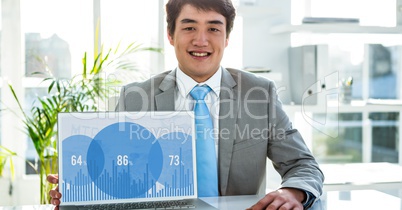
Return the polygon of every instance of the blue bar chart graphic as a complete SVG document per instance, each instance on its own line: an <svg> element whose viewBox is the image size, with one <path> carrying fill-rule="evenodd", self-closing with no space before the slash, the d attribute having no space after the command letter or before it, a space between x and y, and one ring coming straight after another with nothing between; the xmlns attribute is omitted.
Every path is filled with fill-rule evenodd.
<svg viewBox="0 0 402 210"><path fill-rule="evenodd" d="M62 195L62 202L93 201L138 198L150 198L180 196L190 196L195 194L193 163L193 145L192 136L182 132L173 132L167 133L157 138L150 131L138 124L129 122L111 124L99 131L94 138L83 135L72 135L62 140L62 170L59 184Z"/></svg>

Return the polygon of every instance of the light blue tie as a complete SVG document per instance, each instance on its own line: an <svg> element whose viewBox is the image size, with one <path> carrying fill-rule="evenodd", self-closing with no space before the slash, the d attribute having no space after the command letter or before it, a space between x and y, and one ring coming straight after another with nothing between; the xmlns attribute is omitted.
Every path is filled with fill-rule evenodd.
<svg viewBox="0 0 402 210"><path fill-rule="evenodd" d="M190 94L196 101L194 109L195 118L196 142L197 173L198 189L198 196L205 197L218 196L217 160L216 158L213 127L212 120L207 106L204 100L205 96L211 91L211 87L204 85L206 86L196 86L191 90Z"/></svg>

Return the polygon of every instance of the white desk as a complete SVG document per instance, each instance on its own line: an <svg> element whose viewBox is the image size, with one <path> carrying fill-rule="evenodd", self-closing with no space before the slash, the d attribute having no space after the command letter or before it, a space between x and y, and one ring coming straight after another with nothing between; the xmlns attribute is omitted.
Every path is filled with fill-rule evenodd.
<svg viewBox="0 0 402 210"><path fill-rule="evenodd" d="M397 164L385 163L351 163L349 164L320 164L320 167L323 172L325 177L324 186L324 191L339 191L362 190L368 190L373 189L377 190L398 189L402 189L402 166Z"/></svg>
<svg viewBox="0 0 402 210"><path fill-rule="evenodd" d="M250 195L248 196L227 196L217 197L207 198L203 198L201 199L212 205L220 210L244 210L258 202L263 196L254 195ZM323 206L324 201L318 200L310 210L326 210Z"/></svg>
<svg viewBox="0 0 402 210"><path fill-rule="evenodd" d="M326 192L309 210L357 210L361 209L374 210L380 210L384 209L389 210L402 210L402 199L397 197L386 194L379 191L373 190L356 190L352 191L344 192L338 191ZM225 196L227 197L211 198L201 198L205 201L214 206L220 210L243 210L251 206L257 202L262 196Z"/></svg>
<svg viewBox="0 0 402 210"><path fill-rule="evenodd" d="M321 203L322 209L329 210L358 210L362 209L373 210L402 210L402 199L398 197L387 194L379 191L373 190L355 190L351 191L343 191L345 192L335 191L325 192L321 199Z"/></svg>

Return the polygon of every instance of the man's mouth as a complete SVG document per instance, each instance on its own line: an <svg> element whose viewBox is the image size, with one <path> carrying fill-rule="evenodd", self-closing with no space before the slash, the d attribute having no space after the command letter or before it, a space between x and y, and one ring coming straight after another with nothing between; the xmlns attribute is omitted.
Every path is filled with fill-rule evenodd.
<svg viewBox="0 0 402 210"><path fill-rule="evenodd" d="M190 55L197 57L205 57L211 55L211 53L205 52L190 52Z"/></svg>

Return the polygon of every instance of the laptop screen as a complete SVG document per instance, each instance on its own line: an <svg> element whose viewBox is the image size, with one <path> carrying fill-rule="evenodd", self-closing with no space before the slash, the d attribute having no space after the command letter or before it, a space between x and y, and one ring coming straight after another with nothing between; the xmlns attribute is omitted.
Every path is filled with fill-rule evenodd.
<svg viewBox="0 0 402 210"><path fill-rule="evenodd" d="M162 200L197 197L194 131L194 122L192 112L139 112L135 113L125 112L100 112L95 113L60 113L58 117L59 184L59 189L62 194L62 205L73 204L80 204L105 203Z"/></svg>

